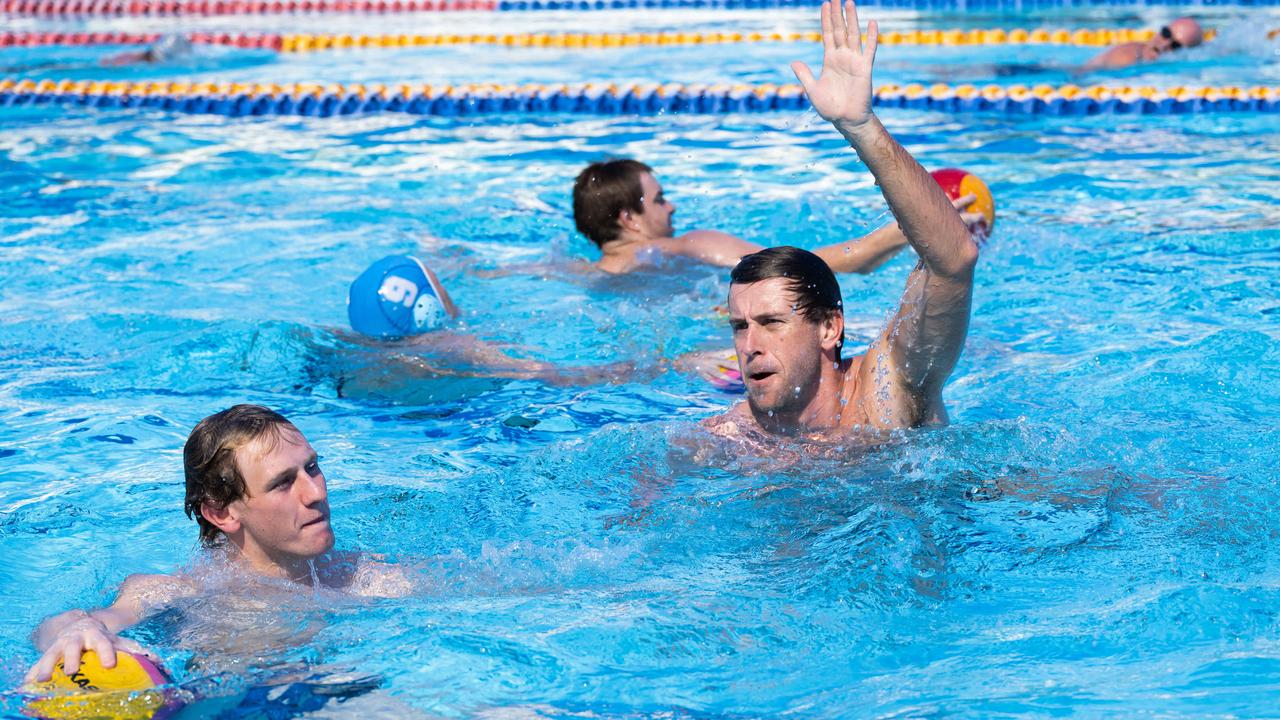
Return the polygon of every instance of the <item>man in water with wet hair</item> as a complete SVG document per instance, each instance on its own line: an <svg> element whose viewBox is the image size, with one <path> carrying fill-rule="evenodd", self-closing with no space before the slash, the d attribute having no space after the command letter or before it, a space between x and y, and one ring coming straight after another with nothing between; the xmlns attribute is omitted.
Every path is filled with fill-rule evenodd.
<svg viewBox="0 0 1280 720"><path fill-rule="evenodd" d="M256 579L292 582L312 589L313 583L359 596L386 597L405 595L410 589L409 579L397 568L354 553L335 553L325 477L315 451L295 425L278 413L263 407L240 404L205 418L192 431L184 447L185 510L197 520L202 546L224 554L228 569L242 573L248 586ZM93 649L105 667L114 667L116 650L145 654L144 648L118 634L179 598L198 594L204 589L198 577L179 575L132 575L125 580L113 605L93 611L73 610L46 619L32 636L42 656L28 673L27 681L47 681L56 663L62 662L68 676L78 670L82 653Z"/></svg>
<svg viewBox="0 0 1280 720"><path fill-rule="evenodd" d="M1151 62L1170 52L1185 48L1194 48L1204 41L1204 32L1199 22L1189 17L1181 17L1163 26L1147 42L1130 42L1113 46L1092 59L1083 66L1083 70L1114 69L1128 67L1141 62Z"/></svg>
<svg viewBox="0 0 1280 720"><path fill-rule="evenodd" d="M615 159L591 164L578 175L573 190L573 209L576 228L601 249L602 257L594 263L595 268L611 274L624 274L658 262L664 257L681 256L723 267L731 267L744 256L762 250L762 246L717 230L695 230L676 236L672 220L676 210L648 165L632 159ZM835 272L868 274L896 255L908 243L897 223L889 223L864 237L819 248L815 251ZM958 209L973 202L973 195L965 195L953 203ZM977 214L964 214L966 221L975 224L982 218Z"/></svg>
<svg viewBox="0 0 1280 720"><path fill-rule="evenodd" d="M738 436L756 430L782 435L847 437L851 435L942 423L947 419L940 393L962 350L967 330L978 250L958 212L926 170L890 136L871 109L871 79L878 34L877 23L871 21L864 49L854 4L850 0L843 9L824 2L821 13L825 54L819 79L800 61L791 65L815 110L841 133L874 176L901 228L921 260L910 276L898 311L864 355L844 360L840 354L845 322L839 288L829 267L817 255L795 248L773 248L745 257L732 271L729 298L730 324L748 399L725 414L707 421L708 428L719 435Z"/></svg>

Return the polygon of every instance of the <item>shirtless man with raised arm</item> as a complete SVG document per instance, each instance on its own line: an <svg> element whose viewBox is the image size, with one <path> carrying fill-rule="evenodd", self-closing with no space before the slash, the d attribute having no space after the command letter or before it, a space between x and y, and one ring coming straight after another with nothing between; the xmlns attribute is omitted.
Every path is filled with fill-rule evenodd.
<svg viewBox="0 0 1280 720"><path fill-rule="evenodd" d="M251 585L255 578L291 581L310 590L313 582L357 595L383 597L406 595L411 585L400 569L353 553L331 553L335 540L329 521L326 481L313 448L293 424L275 411L255 405L238 405L203 419L192 431L184 447L185 509L198 523L201 543L212 551L225 553L225 561ZM146 653L136 642L118 635L174 600L202 592L198 578L179 575L132 575L125 580L113 605L93 611L73 610L46 619L33 634L33 641L42 656L27 674L27 681L47 681L58 661L68 675L77 671L82 653L93 649L105 667L115 667L117 650Z"/></svg>
<svg viewBox="0 0 1280 720"><path fill-rule="evenodd" d="M610 274L625 274L655 263L664 257L682 256L715 266L732 267L744 256L762 250L763 246L717 230L695 230L676 236L672 219L676 210L648 165L632 159L615 159L591 164L578 175L573 192L573 207L576 228L601 249L602 256L591 266ZM836 272L868 274L895 256L908 243L897 222L887 224L863 237L822 247L814 251ZM972 194L954 200L955 208L965 208L976 199ZM979 213L963 213L964 220L975 227L983 219Z"/></svg>
<svg viewBox="0 0 1280 720"><path fill-rule="evenodd" d="M828 2L821 9L824 55L820 77L815 79L809 68L799 61L791 65L815 110L836 127L868 167L920 261L910 277L898 311L863 356L842 360L843 314L839 288L829 268L814 254L794 248L773 248L745 257L732 272L729 299L730 325L749 399L722 416L706 421L710 430L726 437L757 430L784 435L844 436L946 422L941 390L960 355L968 326L974 271L978 252L963 219L932 177L892 138L872 111L872 70L878 37L878 25L871 21L864 49L855 7L850 0L843 9Z"/></svg>

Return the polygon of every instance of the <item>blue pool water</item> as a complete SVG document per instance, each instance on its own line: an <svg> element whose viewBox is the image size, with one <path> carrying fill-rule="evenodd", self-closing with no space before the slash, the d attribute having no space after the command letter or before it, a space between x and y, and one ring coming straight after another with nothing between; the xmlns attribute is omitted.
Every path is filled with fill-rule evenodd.
<svg viewBox="0 0 1280 720"><path fill-rule="evenodd" d="M691 451L698 423L735 400L663 365L683 352L725 346L725 272L698 268L610 281L564 273L486 277L485 270L595 256L569 220L569 185L582 164L606 155L635 155L657 168L683 228L716 227L768 244L815 246L862 233L887 218L871 179L826 124L811 113L637 118L502 116L457 120L390 115L333 119L215 117L50 106L0 109L0 591L0 688L14 688L34 658L27 634L49 612L107 603L124 575L199 564L194 525L181 514L180 445L199 418L238 401L267 404L292 417L323 456L340 546L387 554L415 568L419 589L409 598L373 602L295 591L253 608L203 597L136 630L184 683L249 675L249 666L297 663L382 678L371 708L337 705L325 711L356 716L601 717L1259 716L1273 714L1280 691L1280 520L1276 519L1280 282L1279 132L1274 116L1248 114L1034 119L884 111L885 125L927 166L963 166L987 180L998 199L999 224L981 259L967 349L945 393L953 423L872 451L823 451L781 443L764 457ZM478 48L248 58L213 52L182 66L104 71L91 64L111 49L5 48L0 65L80 58L85 68L30 76L357 82L785 81L789 59L817 60L813 47L770 44L575 54ZM344 335L346 284L374 258L411 250L429 259L465 312L462 330L566 366L634 362L633 381L562 387L537 382L444 377L399 381ZM1280 13L1216 7L1208 17L1237 39L1113 78L1131 84L1277 85L1276 47L1260 40ZM482 23L493 31L634 28L808 27L804 12L421 17L347 22L352 33L408 22L423 32ZM880 82L956 77L983 63L1083 61L1087 49L882 48ZM895 304L912 261L904 254L874 275L841 278L853 347L869 339ZM895 13L880 14L903 27L1150 26L1168 16L961 17ZM183 21L182 27L333 28L334 18ZM160 20L91 20L82 27L167 28ZM3 695L0 713L17 715L19 699Z"/></svg>

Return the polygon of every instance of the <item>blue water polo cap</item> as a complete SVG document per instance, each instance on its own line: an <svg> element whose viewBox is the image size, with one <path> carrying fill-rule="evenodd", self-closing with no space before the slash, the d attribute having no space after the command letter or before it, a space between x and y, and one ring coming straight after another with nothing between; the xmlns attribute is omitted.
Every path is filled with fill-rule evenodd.
<svg viewBox="0 0 1280 720"><path fill-rule="evenodd" d="M378 260L361 274L350 286L348 298L348 315L352 328L361 334L385 338L409 336L430 331L442 325L447 317L438 289L431 280L424 265L417 258L406 255L394 255Z"/></svg>

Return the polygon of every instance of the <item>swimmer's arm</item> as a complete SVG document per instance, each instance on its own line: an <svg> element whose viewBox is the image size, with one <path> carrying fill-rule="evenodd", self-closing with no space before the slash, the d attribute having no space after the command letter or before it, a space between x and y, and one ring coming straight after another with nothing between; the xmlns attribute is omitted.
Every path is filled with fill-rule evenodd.
<svg viewBox="0 0 1280 720"><path fill-rule="evenodd" d="M581 275L596 272L593 264L581 261L568 262L558 261L503 265L499 267L482 269L473 271L474 275L481 278L490 279L521 275L546 278L568 274Z"/></svg>
<svg viewBox="0 0 1280 720"><path fill-rule="evenodd" d="M848 273L869 274L881 266L909 244L897 221L887 224L860 238L819 248L813 251L825 261L835 273ZM962 218L971 229L985 219L980 213L961 213ZM967 194L952 201L953 206L959 210L974 202L977 198L972 194Z"/></svg>
<svg viewBox="0 0 1280 720"><path fill-rule="evenodd" d="M457 318L460 313L459 308L455 305L443 284L438 279L434 271L429 268L424 268L433 287L441 301L444 308L450 318Z"/></svg>
<svg viewBox="0 0 1280 720"><path fill-rule="evenodd" d="M892 222L863 237L818 248L813 252L825 261L834 273L852 273L867 274L875 270L893 257L909 243L896 222Z"/></svg>
<svg viewBox="0 0 1280 720"><path fill-rule="evenodd" d="M852 1L843 6L825 2L821 9L824 53L821 75L816 79L805 64L798 62L791 65L814 109L841 133L873 175L905 237L921 259L912 275L898 312L862 361L858 402L881 406L864 410L880 424L893 427L917 425L924 421L923 412L956 363L966 335L977 250L959 213L929 173L891 137L872 110L872 71L878 40L878 25L869 22L865 47ZM888 388L879 387L879 368L884 368Z"/></svg>
<svg viewBox="0 0 1280 720"><path fill-rule="evenodd" d="M388 360L397 363L404 375L429 377L441 375L464 377L489 377L513 379L533 379L557 385L591 385L605 383L629 382L640 377L656 374L660 368L655 367L646 372L639 370L634 362L627 361L598 366L562 367L549 362L511 356L505 349L511 346L492 343L471 335L443 332L420 335L413 339L413 344L431 348L440 358L434 359L414 354L397 353L387 356Z"/></svg>
<svg viewBox="0 0 1280 720"><path fill-rule="evenodd" d="M188 584L169 576L159 575L132 575L125 580L114 603L108 607L92 611L72 610L48 618L33 632L32 641L42 656L25 677L28 682L48 680L55 665L61 661L66 673L71 674L79 668L81 655L87 650L94 650L104 667L114 667L116 650L148 655L146 650L132 640L118 637L118 633L140 622L151 610L189 592Z"/></svg>
<svg viewBox="0 0 1280 720"><path fill-rule="evenodd" d="M886 427L911 427L944 419L940 405L934 402L958 360L968 328L974 272L979 253L962 218L933 178L890 136L875 118L846 135L878 182L907 239L921 260L910 276L897 312L867 353L860 384L862 399L879 407L867 408L870 416ZM874 377L882 367L890 372Z"/></svg>
<svg viewBox="0 0 1280 720"><path fill-rule="evenodd" d="M1125 43L1110 48L1091 59L1083 66L1082 70L1113 69L1127 67L1136 63L1139 57L1138 50L1142 43Z"/></svg>
<svg viewBox="0 0 1280 720"><path fill-rule="evenodd" d="M689 257L715 266L733 268L743 256L764 250L762 246L723 232L711 230L695 230L674 238L669 238L659 241L658 245L665 254Z"/></svg>

